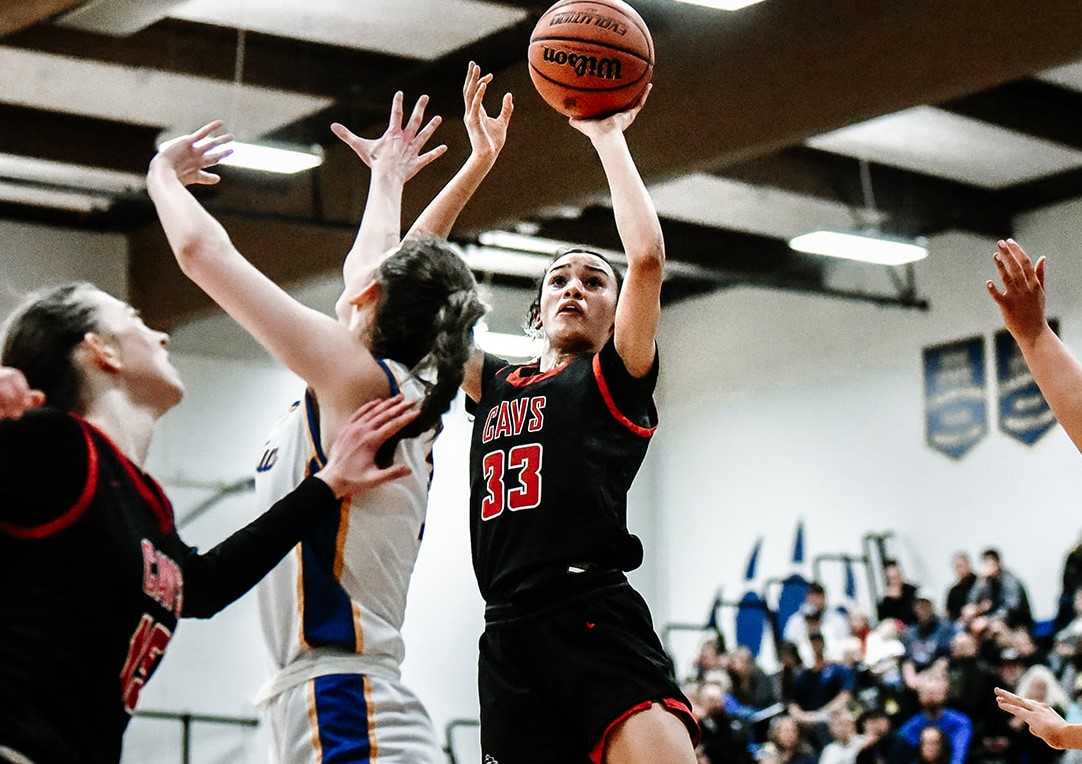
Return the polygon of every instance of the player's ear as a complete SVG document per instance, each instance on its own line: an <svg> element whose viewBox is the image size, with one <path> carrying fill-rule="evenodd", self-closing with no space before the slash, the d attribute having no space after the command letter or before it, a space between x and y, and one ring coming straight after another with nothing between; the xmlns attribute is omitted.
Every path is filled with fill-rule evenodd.
<svg viewBox="0 0 1082 764"><path fill-rule="evenodd" d="M382 287L378 280L373 279L359 292L348 301L352 305L361 308L366 304L374 301L378 303L381 293Z"/></svg>
<svg viewBox="0 0 1082 764"><path fill-rule="evenodd" d="M94 368L113 373L120 371L123 367L117 348L95 332L89 332L84 335L83 340L78 347L79 354L83 356L84 362Z"/></svg>

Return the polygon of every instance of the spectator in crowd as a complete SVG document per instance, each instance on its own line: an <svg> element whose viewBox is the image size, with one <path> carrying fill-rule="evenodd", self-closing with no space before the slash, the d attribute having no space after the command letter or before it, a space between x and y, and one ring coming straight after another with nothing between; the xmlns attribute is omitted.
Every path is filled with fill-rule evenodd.
<svg viewBox="0 0 1082 764"><path fill-rule="evenodd" d="M1019 680L1016 693L1024 698L1049 705L1058 715L1065 715L1070 704L1070 698L1056 680L1050 669L1041 665L1035 665L1028 669ZM1028 734L1025 723L1020 719L1012 717L1008 723L1013 733L1012 748L1018 759L1029 764L1049 764L1060 761L1063 752L1051 748L1038 738Z"/></svg>
<svg viewBox="0 0 1082 764"><path fill-rule="evenodd" d="M990 548L981 553L982 565L981 575L970 594L969 602L963 610L963 618L985 619L1002 621L1011 627L1023 626L1031 629L1033 624L1027 593L1021 581L1003 566L1000 554L996 549Z"/></svg>
<svg viewBox="0 0 1082 764"><path fill-rule="evenodd" d="M1062 638L1082 638L1082 588L1075 591L1071 600L1071 617L1057 632L1057 639Z"/></svg>
<svg viewBox="0 0 1082 764"><path fill-rule="evenodd" d="M864 712L858 723L858 729L864 741L864 746L856 758L856 764L889 764L893 740L891 732L891 723L888 716L882 709L873 708Z"/></svg>
<svg viewBox="0 0 1082 764"><path fill-rule="evenodd" d="M846 706L852 697L853 675L849 669L838 663L826 660L824 640L821 635L814 633L809 637L813 651L813 663L798 675L794 686L793 701L788 707L789 713L799 724L807 730L812 741L819 750L830 740L826 724L831 713Z"/></svg>
<svg viewBox="0 0 1082 764"><path fill-rule="evenodd" d="M972 635L966 632L959 632L952 639L947 674L949 685L948 706L965 714L973 722L975 740L982 740L985 735L986 720L991 716L1001 717L992 692L998 679L978 657L978 643Z"/></svg>
<svg viewBox="0 0 1082 764"><path fill-rule="evenodd" d="M1079 648L1080 644L1080 637L1073 635L1066 629L1056 635L1052 651L1048 658L1048 664L1062 687L1067 688L1073 688L1079 675L1079 663L1082 658Z"/></svg>
<svg viewBox="0 0 1082 764"><path fill-rule="evenodd" d="M917 589L914 585L905 581L899 563L895 560L885 560L883 568L883 572L885 580L885 592L878 604L878 616L880 621L891 619L899 620L908 626L915 621L914 602Z"/></svg>
<svg viewBox="0 0 1082 764"><path fill-rule="evenodd" d="M974 758L987 761L1015 761L1021 755L1018 749L1021 736L1017 729L1009 724L1012 718L996 709L984 712L981 721L980 737L975 739L974 748ZM1000 652L994 685L1013 692L1017 689L1026 668L1020 657L1013 648L1006 648Z"/></svg>
<svg viewBox="0 0 1082 764"><path fill-rule="evenodd" d="M932 600L925 592L918 592L915 597L915 623L908 628L903 638L906 651L907 684L912 685L915 675L929 668L937 661L949 657L951 650L951 640L954 634L953 625L939 618Z"/></svg>
<svg viewBox="0 0 1082 764"><path fill-rule="evenodd" d="M723 674L718 677L719 681L706 681L689 688L688 696L692 703L692 710L700 724L702 737L698 753L700 762L704 764L741 764L751 762L747 736L742 725L730 712L731 699L727 696L727 677Z"/></svg>
<svg viewBox="0 0 1082 764"><path fill-rule="evenodd" d="M794 719L789 716L782 715L775 718L770 725L769 739L773 746L773 755L778 764L816 764L816 758L813 750L802 738L800 728Z"/></svg>
<svg viewBox="0 0 1082 764"><path fill-rule="evenodd" d="M946 607L947 617L952 621L958 621L961 617L964 606L968 603L971 592L977 580L977 576L972 570L971 561L967 553L959 551L953 555L952 562L956 580L947 592Z"/></svg>
<svg viewBox="0 0 1082 764"><path fill-rule="evenodd" d="M810 664L813 658L811 647L808 640L808 635L813 632L818 632L823 636L826 646L827 656L833 660L840 660L843 642L850 636L849 618L836 610L828 608L825 590L821 584L814 582L809 585L805 596L805 600L799 612L790 618L785 625L783 632L783 639L796 644L801 653L802 662Z"/></svg>
<svg viewBox="0 0 1082 764"><path fill-rule="evenodd" d="M726 656L724 648L724 643L721 637L710 637L701 643L694 665L694 676L696 680L702 681L706 675L714 671L724 671L726 667Z"/></svg>
<svg viewBox="0 0 1082 764"><path fill-rule="evenodd" d="M833 741L827 745L820 756L819 764L855 764L857 756L865 746L866 739L857 733L856 721L851 711L847 708L840 708L831 713L829 724L829 730Z"/></svg>
<svg viewBox="0 0 1082 764"><path fill-rule="evenodd" d="M901 727L898 734L900 741L915 751L920 747L923 731L928 727L937 727L949 741L950 755L950 764L963 764L966 760L972 735L972 723L966 715L958 711L947 708L948 684L946 677L935 671L930 671L921 677L918 692L921 711Z"/></svg>
<svg viewBox="0 0 1082 764"><path fill-rule="evenodd" d="M849 614L849 628L851 637L856 639L860 642L862 655L867 643L867 640L872 630L868 615L866 612L857 608L852 608Z"/></svg>
<svg viewBox="0 0 1082 764"><path fill-rule="evenodd" d="M930 726L923 729L920 736L918 751L915 761L921 764L949 764L952 759L950 743L943 732L935 726Z"/></svg>
<svg viewBox="0 0 1082 764"><path fill-rule="evenodd" d="M757 666L752 652L747 647L739 647L731 652L728 663L729 667L728 671L732 684L731 694L741 704L756 710L763 709L779 701L774 686L769 676Z"/></svg>
<svg viewBox="0 0 1082 764"><path fill-rule="evenodd" d="M1068 554L1064 564L1062 579L1062 588L1055 625L1057 631L1062 629L1072 620L1078 617L1080 611L1076 602L1077 593L1082 586L1082 539Z"/></svg>
<svg viewBox="0 0 1082 764"><path fill-rule="evenodd" d="M803 663L797 646L790 642L782 642L778 652L779 669L773 679L776 697L783 703L787 705L793 701L797 678L803 669Z"/></svg>

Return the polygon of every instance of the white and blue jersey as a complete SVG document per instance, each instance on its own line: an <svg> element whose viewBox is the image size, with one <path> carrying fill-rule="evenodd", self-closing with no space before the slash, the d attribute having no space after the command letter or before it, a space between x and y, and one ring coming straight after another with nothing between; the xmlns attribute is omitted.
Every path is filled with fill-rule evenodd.
<svg viewBox="0 0 1082 764"><path fill-rule="evenodd" d="M279 761L305 761L299 751L311 750L311 761L323 761L328 746L358 751L382 749L380 761L441 761L431 724L419 701L398 683L405 649L401 634L409 584L424 530L435 432L399 442L394 463L408 465L412 474L343 502L339 512L317 527L258 586L261 622L276 672L261 695L269 708ZM264 446L256 477L257 505L269 506L326 463L317 401L309 390L276 425ZM425 389L402 364L380 360L394 394L401 391L409 401L423 398ZM393 737L409 742L406 747L390 746Z"/></svg>

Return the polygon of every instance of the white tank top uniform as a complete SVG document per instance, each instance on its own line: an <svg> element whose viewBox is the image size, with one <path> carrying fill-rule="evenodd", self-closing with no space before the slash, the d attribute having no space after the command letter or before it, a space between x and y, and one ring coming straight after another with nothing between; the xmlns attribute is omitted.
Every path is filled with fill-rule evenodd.
<svg viewBox="0 0 1082 764"><path fill-rule="evenodd" d="M263 632L277 671L259 695L270 720L276 761L291 764L328 761L411 763L444 762L431 721L419 700L399 682L404 646L401 634L409 583L424 532L435 432L399 442L393 460L412 469L410 475L343 502L339 512L312 531L257 587ZM295 403L270 434L256 471L257 506L270 506L327 463L321 442L318 403L309 390L302 401ZM388 377L392 395L401 391L409 401L424 397L424 387L404 366L392 361L379 361Z"/></svg>

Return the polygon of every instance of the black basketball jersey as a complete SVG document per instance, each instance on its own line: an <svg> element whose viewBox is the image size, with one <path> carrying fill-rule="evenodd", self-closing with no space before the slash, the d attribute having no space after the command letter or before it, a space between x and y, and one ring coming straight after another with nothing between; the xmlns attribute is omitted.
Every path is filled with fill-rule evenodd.
<svg viewBox="0 0 1082 764"><path fill-rule="evenodd" d="M203 556L180 540L175 530L172 508L159 485L117 449L106 435L81 418L54 410L27 413L20 421L0 421L0 744L39 762L117 762L120 758L122 736L142 689L156 669L181 616L208 617L255 584L299 538L298 520L307 525L319 506L337 507L333 494L321 481L307 489L311 512L270 512Z"/></svg>
<svg viewBox="0 0 1082 764"><path fill-rule="evenodd" d="M471 450L471 530L474 568L482 595L488 603L505 602L577 570L604 569L632 570L642 564L642 543L626 529L626 495L645 456L658 419L652 396L658 373L658 360L643 379L630 376L611 339L598 354L579 356L562 366L541 374L537 364L514 366L486 354L482 371L481 396L476 405Z"/></svg>

